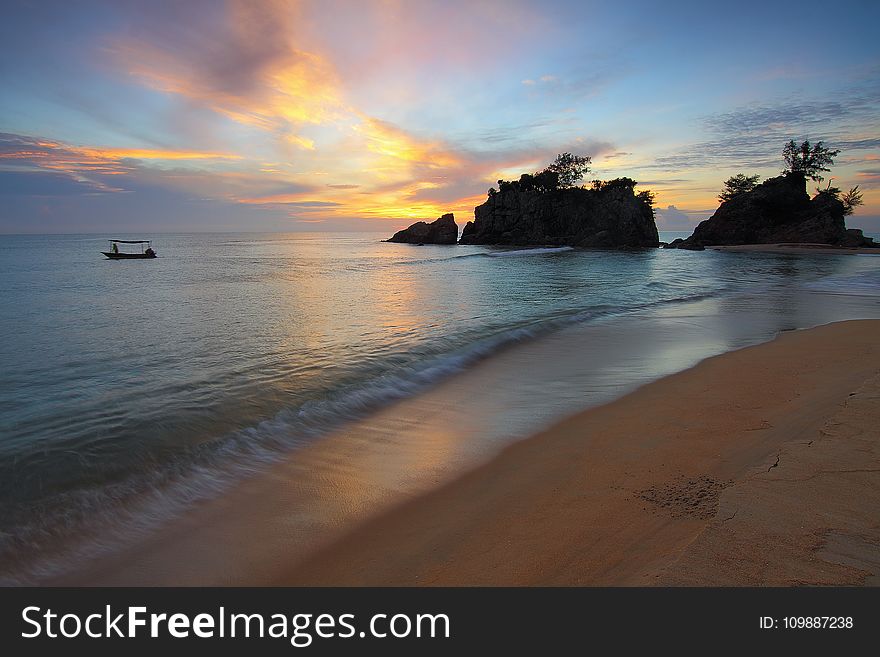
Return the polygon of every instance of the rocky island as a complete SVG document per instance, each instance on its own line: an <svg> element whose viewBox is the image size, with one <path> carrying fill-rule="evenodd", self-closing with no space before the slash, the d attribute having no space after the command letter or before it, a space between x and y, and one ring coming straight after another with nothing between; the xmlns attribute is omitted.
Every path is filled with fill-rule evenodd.
<svg viewBox="0 0 880 657"><path fill-rule="evenodd" d="M658 247L659 239L650 201L647 198L634 192L635 181L625 178L596 185L592 188L574 188L540 191L515 183L502 187L501 191L491 194L486 202L475 208L475 220L466 224L461 237L461 244L540 245L617 248Z"/></svg>
<svg viewBox="0 0 880 657"><path fill-rule="evenodd" d="M784 175L766 180L751 191L740 194L722 204L710 218L700 223L691 236L684 240L676 240L666 248L700 249L709 246L781 243L806 243L856 247L873 245L873 239L863 237L861 230L845 228L845 203L831 194L820 193L811 199L806 190L806 179L799 172L791 172Z"/></svg>
<svg viewBox="0 0 880 657"><path fill-rule="evenodd" d="M590 158L562 153L545 169L533 174L522 174L517 181L498 180L498 189L490 188L487 200L474 209L474 221L467 222L458 241L458 229L451 212L430 223L420 221L394 234L388 241L415 244L455 244L521 246L564 246L623 249L661 246L654 217L653 194L649 191L635 192L636 180L626 177L580 185L589 168ZM710 218L701 222L690 237L663 244L664 248L698 250L713 247L747 248L755 244L802 248L851 249L880 246L857 229L847 229L845 219L862 201L857 186L845 193L829 184L822 188L823 176L839 151L827 149L821 141L815 144L788 142L782 151L786 166L782 174L759 183L759 175L737 174L726 181L719 197L721 204ZM812 197L806 192L809 180L820 183Z"/></svg>
<svg viewBox="0 0 880 657"><path fill-rule="evenodd" d="M727 180L720 196L721 204L710 218L701 222L687 239L676 239L665 248L701 250L709 246L725 246L775 244L810 244L853 248L876 246L871 238L864 237L860 229L847 229L845 219L862 200L857 186L844 194L838 189L829 185L823 189L819 187L812 199L807 192L807 180L822 183L821 172L826 171L839 151L830 151L820 142L811 146L808 140L797 146L793 141L787 144L783 152L787 167L783 174L757 184L758 176L737 175Z"/></svg>
<svg viewBox="0 0 880 657"><path fill-rule="evenodd" d="M534 246L543 245L614 248L658 247L659 240L652 207L653 197L650 192L634 192L636 182L628 177L607 181L593 181L591 186L574 186L588 170L589 158L563 153L546 169L535 174L523 174L518 181L499 180L499 190L490 189L488 200L474 209L475 221L465 224L460 243L467 244Z"/></svg>
<svg viewBox="0 0 880 657"><path fill-rule="evenodd" d="M407 228L397 232L386 241L390 242L416 244L456 244L458 237L458 227L454 220L454 214L448 213L430 223L420 221L413 224Z"/></svg>

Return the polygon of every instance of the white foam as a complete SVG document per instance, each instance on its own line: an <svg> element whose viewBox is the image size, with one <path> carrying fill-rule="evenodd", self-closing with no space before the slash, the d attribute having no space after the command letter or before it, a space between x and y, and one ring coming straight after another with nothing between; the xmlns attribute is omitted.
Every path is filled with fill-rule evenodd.
<svg viewBox="0 0 880 657"><path fill-rule="evenodd" d="M523 249L517 249L502 251L492 251L485 254L491 257L516 257L538 255L564 252L573 250L574 247L566 246L560 247L543 247Z"/></svg>

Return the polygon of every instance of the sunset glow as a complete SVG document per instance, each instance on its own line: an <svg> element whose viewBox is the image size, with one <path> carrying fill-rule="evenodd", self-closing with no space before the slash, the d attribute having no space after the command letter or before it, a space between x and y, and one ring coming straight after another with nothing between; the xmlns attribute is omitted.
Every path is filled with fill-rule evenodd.
<svg viewBox="0 0 880 657"><path fill-rule="evenodd" d="M789 49L776 30L807 31L815 13L807 2L794 12L755 4L762 24L751 24L748 10L724 18L735 38L712 38L719 16L706 7L570 3L486 2L248 2L233 0L225 3L38 5L12 3L0 29L4 51L0 183L6 200L0 230L7 232L56 232L123 227L139 230L390 230L412 219L432 219L451 210L463 224L497 179L539 169L563 150L593 157L593 178L631 176L656 194L659 228L688 228L713 212L722 180L742 170L768 176L779 173L781 143L790 138L823 139L843 151L833 172L838 187L862 186L865 204L857 214L859 225L880 230L880 72L874 39L867 37L878 11L859 4L863 17L846 27L867 35L841 35L827 51L807 56ZM149 206L137 201L148 189Z"/></svg>

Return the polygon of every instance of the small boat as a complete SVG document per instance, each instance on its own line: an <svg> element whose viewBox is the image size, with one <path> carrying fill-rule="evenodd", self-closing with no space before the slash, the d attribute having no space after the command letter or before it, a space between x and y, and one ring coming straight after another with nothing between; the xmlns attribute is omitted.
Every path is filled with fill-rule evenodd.
<svg viewBox="0 0 880 657"><path fill-rule="evenodd" d="M118 240L114 239L108 241L112 244L109 252L100 252L109 259L115 260L120 259L149 259L158 257L155 251L152 247L151 241L145 240ZM141 245L141 252L127 252L119 250L119 244L134 244Z"/></svg>

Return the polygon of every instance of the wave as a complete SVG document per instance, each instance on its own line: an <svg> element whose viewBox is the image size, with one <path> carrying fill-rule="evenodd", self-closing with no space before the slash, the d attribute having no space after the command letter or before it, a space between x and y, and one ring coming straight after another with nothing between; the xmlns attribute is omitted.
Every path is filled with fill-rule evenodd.
<svg viewBox="0 0 880 657"><path fill-rule="evenodd" d="M447 262L462 259L510 257L521 257L553 254L573 251L575 247L565 246L559 247L541 247L523 248L497 249L439 257L396 261L388 264L391 265L419 265L427 263L440 262Z"/></svg>
<svg viewBox="0 0 880 657"><path fill-rule="evenodd" d="M838 275L828 276L804 285L805 288L811 291L829 294L855 296L880 296L880 271L873 271L856 274Z"/></svg>
<svg viewBox="0 0 880 657"><path fill-rule="evenodd" d="M0 584L34 584L68 571L75 566L137 542L196 503L218 495L236 482L290 455L292 451L336 429L402 399L413 396L511 346L571 326L607 316L628 314L667 304L692 302L711 297L716 293L687 295L635 305L627 308L599 305L564 315L540 319L482 337L463 348L436 354L424 354L421 360L294 407L285 408L271 418L197 446L162 464L144 463L144 469L120 482L57 494L28 512L28 522L0 535L0 562L6 566L0 573Z"/></svg>
<svg viewBox="0 0 880 657"><path fill-rule="evenodd" d="M564 252L573 250L574 247L566 246L560 247L539 247L535 248L519 249L492 251L485 254L490 257L516 257L538 255Z"/></svg>

